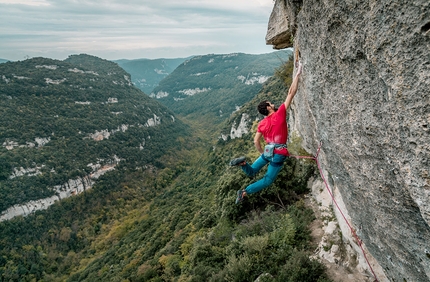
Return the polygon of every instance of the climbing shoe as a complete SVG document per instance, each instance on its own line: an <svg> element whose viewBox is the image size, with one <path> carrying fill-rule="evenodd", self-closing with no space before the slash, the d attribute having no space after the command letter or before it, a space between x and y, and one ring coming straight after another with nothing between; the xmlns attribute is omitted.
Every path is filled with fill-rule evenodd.
<svg viewBox="0 0 430 282"><path fill-rule="evenodd" d="M233 159L230 163L230 166L235 166L239 165L244 162L245 162L246 158L244 157L241 157Z"/></svg>
<svg viewBox="0 0 430 282"><path fill-rule="evenodd" d="M238 190L237 193L237 197L235 203L236 204L238 204L244 200L244 190Z"/></svg>

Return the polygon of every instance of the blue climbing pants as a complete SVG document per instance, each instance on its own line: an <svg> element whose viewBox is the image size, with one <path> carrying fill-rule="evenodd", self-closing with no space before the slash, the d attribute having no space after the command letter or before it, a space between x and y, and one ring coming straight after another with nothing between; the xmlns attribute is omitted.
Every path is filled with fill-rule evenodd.
<svg viewBox="0 0 430 282"><path fill-rule="evenodd" d="M274 154L272 159L267 159L262 155L251 165L248 164L241 166L242 170L250 177L254 176L268 163L269 163L267 171L263 178L249 185L245 190L247 194L252 194L258 192L272 184L276 178L283 166L286 156L278 154Z"/></svg>

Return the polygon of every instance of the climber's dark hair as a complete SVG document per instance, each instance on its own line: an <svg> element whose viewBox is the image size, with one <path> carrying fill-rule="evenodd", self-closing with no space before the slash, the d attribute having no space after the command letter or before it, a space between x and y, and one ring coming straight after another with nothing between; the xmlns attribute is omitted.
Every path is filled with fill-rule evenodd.
<svg viewBox="0 0 430 282"><path fill-rule="evenodd" d="M260 102L257 108L258 108L258 112L263 115L266 116L270 113L269 112L267 109L267 106L271 106L270 105L267 100Z"/></svg>

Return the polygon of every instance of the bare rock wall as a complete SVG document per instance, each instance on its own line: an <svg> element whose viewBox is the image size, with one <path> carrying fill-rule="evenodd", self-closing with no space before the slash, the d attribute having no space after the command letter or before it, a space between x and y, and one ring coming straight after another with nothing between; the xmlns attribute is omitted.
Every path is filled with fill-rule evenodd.
<svg viewBox="0 0 430 282"><path fill-rule="evenodd" d="M294 36L275 43L284 48L293 45L305 68L292 107L292 128L302 137L304 147L315 153L320 140L322 144L321 162L332 189L338 190L352 223L372 256L376 259L390 281L430 281L430 30L430 2L426 0L403 1L399 0L360 1L354 0L311 0L307 1L277 0L275 4L276 14L286 16L288 23L273 16L269 23L269 29ZM284 28L272 26L282 22ZM282 5L286 11L282 13L278 10ZM277 38L272 33L269 38Z"/></svg>

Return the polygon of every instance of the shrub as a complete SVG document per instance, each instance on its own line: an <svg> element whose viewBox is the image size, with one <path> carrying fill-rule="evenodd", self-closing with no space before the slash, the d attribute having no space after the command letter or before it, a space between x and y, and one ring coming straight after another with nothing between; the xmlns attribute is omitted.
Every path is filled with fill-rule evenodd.
<svg viewBox="0 0 430 282"><path fill-rule="evenodd" d="M311 260L305 252L295 250L291 257L281 269L275 281L284 282L312 282L319 281L317 282L329 281L325 275L325 267L319 262L315 260Z"/></svg>

